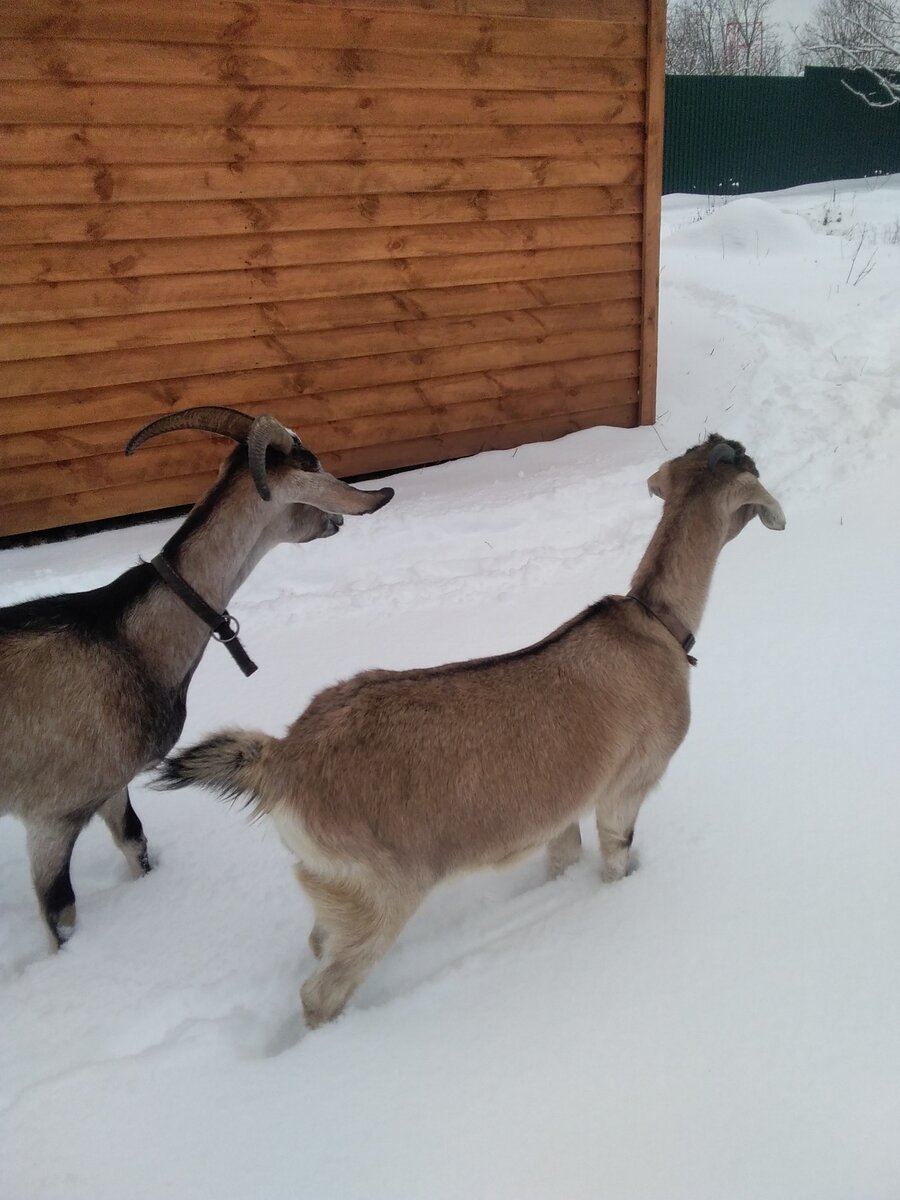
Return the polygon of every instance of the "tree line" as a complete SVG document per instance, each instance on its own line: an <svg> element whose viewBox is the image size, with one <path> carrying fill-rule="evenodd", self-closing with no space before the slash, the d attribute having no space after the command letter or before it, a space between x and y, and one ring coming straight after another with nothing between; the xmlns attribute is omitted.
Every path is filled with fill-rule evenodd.
<svg viewBox="0 0 900 1200"><path fill-rule="evenodd" d="M672 74L701 75L771 75L800 73L805 64L866 70L876 85L862 99L881 107L900 103L900 0L820 0L810 21L793 31L789 40L780 34L771 14L773 0L672 0L668 9L666 71Z"/></svg>

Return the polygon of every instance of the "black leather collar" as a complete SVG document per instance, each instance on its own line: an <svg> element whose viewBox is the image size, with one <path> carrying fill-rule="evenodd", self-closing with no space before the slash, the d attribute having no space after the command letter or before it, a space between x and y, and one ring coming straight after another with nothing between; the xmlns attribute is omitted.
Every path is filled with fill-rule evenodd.
<svg viewBox="0 0 900 1200"><path fill-rule="evenodd" d="M220 613L207 603L178 573L167 561L160 553L150 563L165 583L212 631L212 637L224 645L245 676L251 676L258 668L249 657L238 638L239 622L226 611Z"/></svg>
<svg viewBox="0 0 900 1200"><path fill-rule="evenodd" d="M659 622L679 644L684 651L690 665L695 666L697 661L690 653L695 644L695 637L691 630L673 614L666 617L663 616L639 596L633 592L629 592L626 598L639 604L644 611Z"/></svg>

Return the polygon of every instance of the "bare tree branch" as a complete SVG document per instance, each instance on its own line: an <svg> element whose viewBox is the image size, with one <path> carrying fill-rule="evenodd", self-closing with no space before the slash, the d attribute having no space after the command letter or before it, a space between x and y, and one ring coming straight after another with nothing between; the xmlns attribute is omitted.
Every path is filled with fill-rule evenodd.
<svg viewBox="0 0 900 1200"><path fill-rule="evenodd" d="M818 65L861 69L868 72L876 89L875 95L863 92L846 80L843 86L873 107L889 107L900 102L900 11L895 0L821 0L810 22L797 32L798 44L805 58Z"/></svg>
<svg viewBox="0 0 900 1200"><path fill-rule="evenodd" d="M785 61L785 52L782 40L769 24L769 16L772 0L674 0L669 8L667 38L666 70L671 74L750 75L770 75L780 73Z"/></svg>

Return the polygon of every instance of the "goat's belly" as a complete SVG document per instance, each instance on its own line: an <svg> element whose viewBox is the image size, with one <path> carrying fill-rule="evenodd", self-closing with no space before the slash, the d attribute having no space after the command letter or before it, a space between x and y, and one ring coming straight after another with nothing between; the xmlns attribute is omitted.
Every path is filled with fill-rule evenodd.
<svg viewBox="0 0 900 1200"><path fill-rule="evenodd" d="M545 845L545 841L539 841L532 844L509 851L492 861L484 865L502 869L514 866L535 853Z"/></svg>

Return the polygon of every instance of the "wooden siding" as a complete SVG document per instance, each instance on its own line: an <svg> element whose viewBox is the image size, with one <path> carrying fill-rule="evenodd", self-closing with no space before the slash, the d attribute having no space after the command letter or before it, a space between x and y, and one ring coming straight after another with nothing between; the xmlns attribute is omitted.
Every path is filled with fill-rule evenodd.
<svg viewBox="0 0 900 1200"><path fill-rule="evenodd" d="M209 402L274 414L299 431L330 469L346 475L410 465L554 436L599 423L626 426L653 420L664 31L662 0L193 0L188 6L168 0L18 0L0 10L0 536L190 503L212 479L223 448L212 438L181 432L125 460L121 447L140 424L171 410Z"/></svg>

